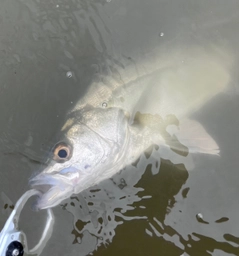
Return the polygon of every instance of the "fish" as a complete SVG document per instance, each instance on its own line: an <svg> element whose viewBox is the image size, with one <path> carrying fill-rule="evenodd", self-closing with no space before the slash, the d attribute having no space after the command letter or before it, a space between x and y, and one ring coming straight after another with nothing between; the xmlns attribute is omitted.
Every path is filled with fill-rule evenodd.
<svg viewBox="0 0 239 256"><path fill-rule="evenodd" d="M140 60L136 60L134 66L131 60L117 66L109 64L109 74L98 74L86 93L81 97L76 105L67 115L66 121L60 132L61 136L58 142L52 149L49 164L45 169L30 180L31 187L39 189L43 194L37 202L37 209L53 208L72 195L79 193L106 179L110 178L125 167L133 163L153 145L157 145L161 150L163 157L171 157L166 152L171 152L184 158L191 154L199 153L213 155L219 155L220 150L218 145L202 125L195 120L190 120L190 116L201 109L206 103L227 89L230 83L231 56L223 50L213 47L193 47L170 51L158 51L157 49L145 54Z"/></svg>

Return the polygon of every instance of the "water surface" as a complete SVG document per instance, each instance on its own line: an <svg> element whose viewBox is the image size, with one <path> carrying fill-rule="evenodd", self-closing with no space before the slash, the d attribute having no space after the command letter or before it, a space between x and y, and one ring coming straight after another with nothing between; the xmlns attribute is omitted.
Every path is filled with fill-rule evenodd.
<svg viewBox="0 0 239 256"><path fill-rule="evenodd" d="M182 164L175 165L163 159L160 166L159 152L154 148L150 157L143 154L137 163L128 167L111 179L67 200L61 205L53 209L56 219L52 237L41 255L93 255L203 255L239 255L238 192L238 163L239 141L238 137L239 123L238 68L237 47L239 43L238 31L239 19L238 13L239 3L235 1L203 1L175 0L171 1L157 0L143 1L97 0L93 1L79 0L50 1L2 0L0 6L0 78L0 189L2 193L0 226L3 226L14 203L28 188L28 179L44 166L49 150L56 142L56 135L65 119L66 114L76 103L99 74L109 76L114 73L113 67L121 64L121 60L127 60L128 64L137 68L144 54L155 48L165 49L170 53L171 49L198 45L202 46L216 44L228 49L234 57L234 62L231 72L230 90L218 96L193 115L196 120L200 121L217 142L221 150L220 157L197 155L193 157L195 167L193 172L188 172ZM41 230L34 212L29 211L24 217L30 245L36 243Z"/></svg>

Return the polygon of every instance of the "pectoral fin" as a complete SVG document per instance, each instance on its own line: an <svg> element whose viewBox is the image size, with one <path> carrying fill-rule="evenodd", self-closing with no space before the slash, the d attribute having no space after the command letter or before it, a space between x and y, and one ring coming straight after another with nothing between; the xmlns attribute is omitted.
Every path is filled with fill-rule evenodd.
<svg viewBox="0 0 239 256"><path fill-rule="evenodd" d="M178 146L175 144L175 140L172 140L171 145L169 141L170 146L176 150L183 151L182 146L186 147L190 153L201 153L215 155L219 155L220 149L219 151L219 147L213 138L210 136L202 125L196 121L187 119L180 121L178 126L169 125L166 129L169 134L173 137L176 137L179 143Z"/></svg>
<svg viewBox="0 0 239 256"><path fill-rule="evenodd" d="M148 148L154 144L159 146L159 156L164 159L170 160L173 164L177 164L181 163L184 164L187 170L192 170L194 167L192 156L190 153L201 153L215 155L219 155L219 147L213 138L209 135L201 124L196 121L187 119L180 121L173 116L168 116L164 119L162 119L157 115L143 114L137 113L135 116L134 122L130 127L130 136L131 140L128 155L127 164L129 164L136 160L143 152L147 151Z"/></svg>

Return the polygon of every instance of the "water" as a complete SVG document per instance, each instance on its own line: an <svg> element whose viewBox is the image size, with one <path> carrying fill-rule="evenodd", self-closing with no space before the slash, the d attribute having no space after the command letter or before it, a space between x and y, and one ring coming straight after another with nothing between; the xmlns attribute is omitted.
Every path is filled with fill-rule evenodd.
<svg viewBox="0 0 239 256"><path fill-rule="evenodd" d="M225 94L219 95L192 116L202 123L221 147L220 157L201 155L194 156L194 172L188 172L182 164L175 165L165 160L157 163L158 155L157 149L152 149L154 157L142 156L138 163L128 167L114 177L68 200L54 209L56 220L52 237L41 255L89 255L147 255L238 255L239 234L238 213L238 162L239 142L238 135L239 125L238 112L239 106L237 64L237 48L239 41L237 33L239 18L237 12L239 5L236 1L208 1L166 1L162 0L138 1L73 1L2 0L0 11L0 55L1 59L0 108L0 171L1 211L0 226L2 227L16 201L28 188L28 179L43 166L50 148L56 143L56 134L64 120L67 112L84 93L94 79L100 74L109 74L114 73L110 68L116 65L119 57L128 59L129 63L137 68L138 61L143 54L157 47L172 49L177 46L205 45L216 43L230 50L235 59L231 72L230 90ZM24 215L30 245L34 245L40 235L39 220L31 210Z"/></svg>

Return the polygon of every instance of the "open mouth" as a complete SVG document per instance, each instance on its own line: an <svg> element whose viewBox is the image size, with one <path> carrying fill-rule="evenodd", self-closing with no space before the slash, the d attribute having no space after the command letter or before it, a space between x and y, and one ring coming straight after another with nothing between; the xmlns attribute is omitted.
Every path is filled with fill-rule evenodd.
<svg viewBox="0 0 239 256"><path fill-rule="evenodd" d="M72 193L73 188L72 187L62 175L56 175L55 173L54 178L52 175L48 174L40 174L30 180L30 183L31 187L36 189L43 193L43 194L38 200L36 203L36 208L39 209L44 209L56 206L57 205L62 201L70 196Z"/></svg>
<svg viewBox="0 0 239 256"><path fill-rule="evenodd" d="M36 187L41 188L45 186L58 186L60 182L61 183L61 179L51 176L53 175L47 174L39 174L30 180L30 183L31 187L38 188Z"/></svg>

